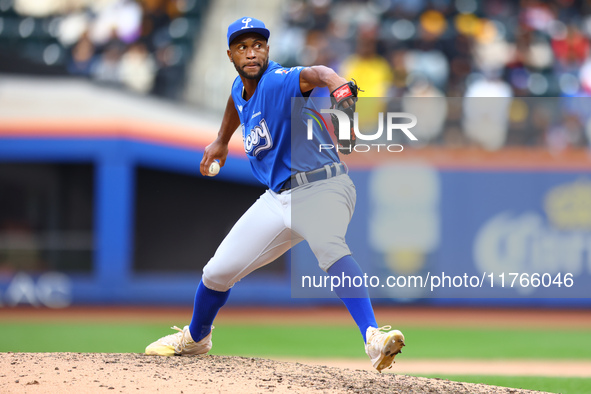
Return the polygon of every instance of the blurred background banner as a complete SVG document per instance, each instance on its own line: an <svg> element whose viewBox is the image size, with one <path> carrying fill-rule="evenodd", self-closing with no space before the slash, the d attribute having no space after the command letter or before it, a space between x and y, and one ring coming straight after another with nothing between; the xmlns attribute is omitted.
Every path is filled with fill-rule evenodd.
<svg viewBox="0 0 591 394"><path fill-rule="evenodd" d="M495 286L465 292L401 293L376 289L377 302L480 303L508 305L513 297L526 304L590 305L588 288L591 272L591 178L589 102L591 74L589 2L579 1L499 1L297 0L270 3L261 1L146 0L58 1L0 0L0 307L29 304L56 308L73 304L191 304L202 269L232 225L265 189L251 176L239 132L232 138L229 161L216 178L202 178L197 171L204 147L215 138L235 73L226 55L225 32L229 23L247 14L265 21L270 30L270 56L285 66L325 64L357 82L363 90L357 116L362 130L376 131L373 110L416 113L416 143L397 133L402 152L367 156L358 151L345 158L357 187L357 208L348 232L348 243L364 269L381 276L444 273L452 276L484 277ZM332 303L332 299L292 298L293 281L300 268L321 275L306 244L240 282L230 303L259 305ZM531 284L533 274L540 273L540 285L506 288L512 273L521 274L515 283ZM574 286L557 287L571 273ZM319 88L313 95L326 97L328 92Z"/></svg>

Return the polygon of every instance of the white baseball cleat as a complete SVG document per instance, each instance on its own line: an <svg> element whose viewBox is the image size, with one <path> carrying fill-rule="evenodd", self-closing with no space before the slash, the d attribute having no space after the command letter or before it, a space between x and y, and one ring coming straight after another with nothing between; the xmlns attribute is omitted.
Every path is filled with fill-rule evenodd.
<svg viewBox="0 0 591 394"><path fill-rule="evenodd" d="M179 355L194 355L205 354L212 348L211 332L204 338L198 342L194 342L189 331L189 326L186 326L182 329L175 326L170 328L180 332L163 337L147 346L145 352L148 355L170 356Z"/></svg>
<svg viewBox="0 0 591 394"><path fill-rule="evenodd" d="M369 327L366 332L366 341L365 350L371 361L373 366L379 372L386 368L390 368L394 362L395 356L400 353L403 346L405 346L404 340L404 335L398 330L390 330L392 326L386 326L379 328Z"/></svg>

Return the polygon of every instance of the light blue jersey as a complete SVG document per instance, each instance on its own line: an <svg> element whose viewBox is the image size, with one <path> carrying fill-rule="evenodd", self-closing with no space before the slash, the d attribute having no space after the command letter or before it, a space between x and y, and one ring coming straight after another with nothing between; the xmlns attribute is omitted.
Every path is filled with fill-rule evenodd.
<svg viewBox="0 0 591 394"><path fill-rule="evenodd" d="M314 108L311 99L304 107L300 85L300 73L303 67L284 68L271 60L268 67L262 76L252 97L247 101L243 99L243 84L239 76L234 82L231 93L241 122L245 152L249 159L253 173L258 180L277 193L289 177L297 172L313 170L335 162L340 162L336 149L329 150L325 149L319 150L319 144L333 144L328 131L320 127L314 122L313 140L308 141L306 127L308 118L305 114ZM301 98L293 101L292 98ZM294 117L292 122L292 112Z"/></svg>

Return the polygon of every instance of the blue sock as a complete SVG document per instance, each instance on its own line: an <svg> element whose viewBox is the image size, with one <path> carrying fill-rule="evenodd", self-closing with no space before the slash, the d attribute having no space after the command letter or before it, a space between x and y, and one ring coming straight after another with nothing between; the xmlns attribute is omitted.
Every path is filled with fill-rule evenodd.
<svg viewBox="0 0 591 394"><path fill-rule="evenodd" d="M366 331L368 327L377 327L374 313L369 296L368 291L366 287L355 287L347 283L341 283L341 287L335 287L334 290L336 294L343 302L358 326L363 337L364 342L366 342ZM350 277L352 282L354 276L363 277L363 272L352 256L348 255L335 262L326 272L331 276L336 276L342 279L344 277Z"/></svg>
<svg viewBox="0 0 591 394"><path fill-rule="evenodd" d="M212 290L206 287L201 280L196 292L192 319L189 325L189 330L194 341L197 342L204 338L210 333L213 322L219 310L226 302L230 294L230 290L223 292Z"/></svg>

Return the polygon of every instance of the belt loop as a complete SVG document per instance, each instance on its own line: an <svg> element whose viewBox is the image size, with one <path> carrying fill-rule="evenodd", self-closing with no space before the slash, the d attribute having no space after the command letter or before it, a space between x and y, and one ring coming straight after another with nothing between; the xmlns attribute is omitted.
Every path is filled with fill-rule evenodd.
<svg viewBox="0 0 591 394"><path fill-rule="evenodd" d="M324 169L325 169L327 175L327 179L331 178L332 176L331 166L327 164L328 165L324 165Z"/></svg>
<svg viewBox="0 0 591 394"><path fill-rule="evenodd" d="M334 163L333 166L334 166L336 175L334 176L338 176L341 175L341 167L340 163Z"/></svg>
<svg viewBox="0 0 591 394"><path fill-rule="evenodd" d="M305 173L303 172L301 172L296 174L296 178L299 184L300 185L304 185L309 183L309 182Z"/></svg>
<svg viewBox="0 0 591 394"><path fill-rule="evenodd" d="M307 179L307 175L304 171L301 175L302 179L304 183L304 184L308 184L309 182L308 177Z"/></svg>

